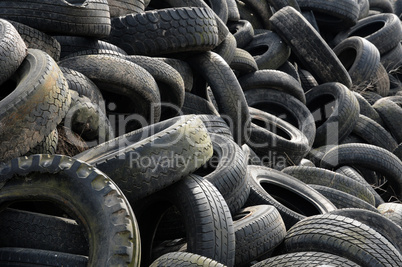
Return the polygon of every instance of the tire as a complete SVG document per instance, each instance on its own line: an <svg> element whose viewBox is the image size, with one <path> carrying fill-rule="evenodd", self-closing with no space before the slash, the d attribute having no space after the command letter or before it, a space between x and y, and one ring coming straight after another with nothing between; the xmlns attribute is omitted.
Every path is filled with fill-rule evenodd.
<svg viewBox="0 0 402 267"><path fill-rule="evenodd" d="M1 62L0 66L3 71L0 76L0 84L2 84L12 76L17 70L27 55L27 47L22 38L14 26L9 22L3 19L0 19L1 32L0 33L0 40L2 44L0 51L2 58L5 58Z"/></svg>
<svg viewBox="0 0 402 267"><path fill-rule="evenodd" d="M66 82L59 68L54 60L44 52L36 49L28 49L28 55L14 75L11 79L16 83L16 87L7 87L3 84L3 98L0 102L0 124L2 125L0 133L0 161L6 161L25 154L34 147L55 129L65 115L69 107L71 99Z"/></svg>
<svg viewBox="0 0 402 267"><path fill-rule="evenodd" d="M26 154L24 155L27 156L34 154L55 154L56 152L58 141L58 132L56 127L54 130L39 143Z"/></svg>
<svg viewBox="0 0 402 267"><path fill-rule="evenodd" d="M181 110L185 115L196 114L202 115L203 114L219 116L219 113L216 109L212 102L204 98L197 95L193 94L190 92L185 92L185 97L182 109Z"/></svg>
<svg viewBox="0 0 402 267"><path fill-rule="evenodd" d="M375 206L370 204L363 200L350 194L327 186L323 186L319 185L309 184L309 186L316 190L330 201L339 209L352 208L356 208L368 210L372 211L377 212Z"/></svg>
<svg viewBox="0 0 402 267"><path fill-rule="evenodd" d="M106 115L105 101L101 92L97 86L87 77L81 73L77 71L68 68L60 67L60 69L67 82L69 90L72 90L78 92L79 96L84 96L90 99L91 103L95 105Z"/></svg>
<svg viewBox="0 0 402 267"><path fill-rule="evenodd" d="M391 1L373 0L369 0L369 9L371 10L378 11L381 13L393 13L393 7L391 3Z"/></svg>
<svg viewBox="0 0 402 267"><path fill-rule="evenodd" d="M221 135L232 140L233 140L233 135L232 137L231 131L228 124L219 116L215 115L199 115L198 118L200 118L204 124L208 132L208 133Z"/></svg>
<svg viewBox="0 0 402 267"><path fill-rule="evenodd" d="M360 110L359 109L359 104L352 92L347 87L340 83L325 83L313 88L306 93L306 106L315 117L316 129L316 133L313 147L317 147L325 145L336 144L341 141L352 132L354 126L357 122Z"/></svg>
<svg viewBox="0 0 402 267"><path fill-rule="evenodd" d="M93 147L97 145L108 141L115 138L113 129L108 118L106 116L96 105L92 104L91 100L84 96L79 96L77 92L73 91L71 93L71 106L64 119L64 123L63 124L84 139L89 147ZM74 138L69 136L70 140L74 142Z"/></svg>
<svg viewBox="0 0 402 267"><path fill-rule="evenodd" d="M269 3L265 1L251 0L244 0L241 2L244 2L248 8L252 10L252 16L258 17L260 20L264 29L270 29L271 27L269 19L272 15L272 12L270 8Z"/></svg>
<svg viewBox="0 0 402 267"><path fill-rule="evenodd" d="M125 194L131 204L146 196L156 192L180 180L206 163L212 155L213 151L211 140L204 125L200 119L193 115L177 117L144 127L137 131L120 136L106 143L101 144L93 148L75 156L75 158L88 162L108 175L112 177Z"/></svg>
<svg viewBox="0 0 402 267"><path fill-rule="evenodd" d="M333 41L334 44L338 44L343 40L351 36L360 36L365 38L376 46L380 53L381 56L394 48L398 45L402 37L402 30L399 18L395 14L387 13L382 14L376 14L360 20L356 25L346 30L341 32L336 35Z"/></svg>
<svg viewBox="0 0 402 267"><path fill-rule="evenodd" d="M260 70L265 69L276 69L284 63L286 62L290 55L290 48L285 44L280 36L276 32L268 31L265 33L254 35L253 39L243 48L247 51L253 56Z"/></svg>
<svg viewBox="0 0 402 267"><path fill-rule="evenodd" d="M308 71L304 69L300 69L299 67L298 72L298 73L300 77L300 82L303 89L305 93L309 91L311 89L319 85L318 83L312 74Z"/></svg>
<svg viewBox="0 0 402 267"><path fill-rule="evenodd" d="M23 5L19 2L8 0L0 3L0 17L12 20L29 26L43 32L50 34L87 36L99 38L107 37L109 35L111 28L109 8L107 0L80 0L73 3L63 0L54 1L52 0L34 0L27 2ZM55 17L54 14L60 14Z"/></svg>
<svg viewBox="0 0 402 267"><path fill-rule="evenodd" d="M277 11L284 7L289 6L293 7L296 10L300 12L301 12L300 7L298 3L298 1L294 0L268 0L269 5L275 9Z"/></svg>
<svg viewBox="0 0 402 267"><path fill-rule="evenodd" d="M230 67L220 56L213 52L205 52L187 59L189 63L195 71L199 72L206 81L208 82L217 102L219 113L231 126L232 134L236 142L240 145L244 144L249 139L249 133L250 117L246 100L241 87L236 77Z"/></svg>
<svg viewBox="0 0 402 267"><path fill-rule="evenodd" d="M15 28L25 43L26 47L31 48L42 50L51 56L56 62L60 60L61 46L59 42L53 37L46 34L40 31L26 25L13 21L9 21ZM18 41L16 46L18 48Z"/></svg>
<svg viewBox="0 0 402 267"><path fill-rule="evenodd" d="M392 153L382 148L376 146L364 144L348 144L344 145L340 145L333 148L324 155L320 166L327 169L333 169L343 165L358 165L365 168L379 172L384 175L392 189L392 191L397 198L402 199L402 178L399 176L402 171L402 162Z"/></svg>
<svg viewBox="0 0 402 267"><path fill-rule="evenodd" d="M227 63L228 64L230 64L232 61L235 55L235 51L237 46L235 37L230 33L228 33L228 34L224 40L216 47L212 50L214 52L221 56Z"/></svg>
<svg viewBox="0 0 402 267"><path fill-rule="evenodd" d="M402 109L398 104L388 99L384 98L379 100L374 103L373 107L380 116L386 127L395 139L398 144L402 143L402 135L401 131L402 119ZM392 151L397 147L393 147Z"/></svg>
<svg viewBox="0 0 402 267"><path fill-rule="evenodd" d="M237 6L239 11L240 17L241 20L245 20L250 22L250 23L254 29L265 29L262 19L260 16L253 16L253 14L255 11L248 5L242 1L236 1Z"/></svg>
<svg viewBox="0 0 402 267"><path fill-rule="evenodd" d="M388 240L370 227L355 220L339 215L335 215L329 214L318 215L312 216L301 221L290 230L288 232L284 242L284 252L316 251L334 254L348 259L360 265L365 266L385 265L396 266L402 261L402 256Z"/></svg>
<svg viewBox="0 0 402 267"><path fill-rule="evenodd" d="M47 200L64 209L74 218L79 218L77 222L84 225L89 237L89 266L103 266L108 263L121 264L129 263L135 266L139 266L140 248L139 232L135 216L124 195L111 179L101 172L87 164L67 156L57 155L53 156L47 155L34 155L29 157L16 158L1 167L1 179L5 182L0 194L0 203L9 203L15 201L28 200L32 201L39 200Z"/></svg>
<svg viewBox="0 0 402 267"><path fill-rule="evenodd" d="M155 59L151 57L141 56L126 56L126 60L128 60L138 65L143 68L151 74L155 80L158 85L159 90L162 104L161 111L161 121L175 116L180 112L184 102L185 86L182 76L172 67L168 64L158 59Z"/></svg>
<svg viewBox="0 0 402 267"><path fill-rule="evenodd" d="M254 36L254 31L253 27L249 21L239 19L241 20L235 21L229 21L227 25L230 32L232 33L236 40L237 48L241 48L243 49L245 48L247 44L251 42Z"/></svg>
<svg viewBox="0 0 402 267"><path fill-rule="evenodd" d="M359 92L367 89L367 87L372 86L378 82L377 71L380 65L380 55L376 46L364 38L356 36L352 36L344 40L332 49L333 50L348 72L352 80L352 85L351 90Z"/></svg>
<svg viewBox="0 0 402 267"><path fill-rule="evenodd" d="M289 123L275 116L263 111L250 107L250 114L252 119L250 140L247 143L251 149L253 149L260 158L265 166L280 170L287 166L295 165L299 164L303 157L307 154L311 147L309 145L307 137L298 129Z"/></svg>
<svg viewBox="0 0 402 267"><path fill-rule="evenodd" d="M149 267L168 267L172 266L185 267L224 267L224 265L216 261L200 255L192 253L186 252L171 252L163 255L156 259L152 263Z"/></svg>
<svg viewBox="0 0 402 267"><path fill-rule="evenodd" d="M0 231L2 235L0 242L0 247L15 247L35 249L40 249L87 256L89 254L88 239L82 225L78 225L75 220L54 216L31 212L8 208L3 211L0 215Z"/></svg>
<svg viewBox="0 0 402 267"><path fill-rule="evenodd" d="M307 167L292 166L281 170L288 175L294 177L304 183L325 186L345 192L365 201L371 205L375 205L375 201L373 196L368 188L371 185L358 182L348 177L341 174L324 169L316 167Z"/></svg>
<svg viewBox="0 0 402 267"><path fill-rule="evenodd" d="M129 54L153 56L193 51L191 52L209 51L218 45L218 28L212 11L204 8L192 7L183 7L179 8L169 8L157 10L152 10L137 14L129 14L125 16L112 19L112 29L108 41L120 47Z"/></svg>
<svg viewBox="0 0 402 267"><path fill-rule="evenodd" d="M107 92L112 93L115 95L123 96L130 101L131 106L127 107L131 113L139 114L147 123L159 122L161 113L160 106L160 94L155 80L150 73L138 65L124 59L106 55L95 55L91 56L80 56L66 59L59 62L60 66L75 70L83 74L94 82L103 94Z"/></svg>
<svg viewBox="0 0 402 267"><path fill-rule="evenodd" d="M258 67L256 62L253 56L248 52L247 51L240 48L236 48L235 51L234 57L229 66L235 73L237 77L240 77L247 74L252 73L258 70Z"/></svg>
<svg viewBox="0 0 402 267"><path fill-rule="evenodd" d="M353 93L359 103L360 111L360 115L363 115L373 120L379 124L379 125L384 126L384 122L381 118L379 114L372 106L360 93L354 92Z"/></svg>
<svg viewBox="0 0 402 267"><path fill-rule="evenodd" d="M280 91L291 95L300 101L304 104L306 103L306 100L304 92L301 86L297 80L288 74L284 72L276 70L257 70L257 71L244 75L238 79L238 80L244 92L251 89L272 89Z"/></svg>
<svg viewBox="0 0 402 267"><path fill-rule="evenodd" d="M288 6L275 13L270 19L273 29L289 46L298 59L302 63L302 67L307 69L312 73L319 83L334 82L339 82L350 88L352 84L351 79L345 68L332 50L322 38L304 18L303 16L292 7Z"/></svg>
<svg viewBox="0 0 402 267"><path fill-rule="evenodd" d="M369 0L358 0L357 2L359 6L359 15L358 20L362 19L368 16L370 7L369 6Z"/></svg>
<svg viewBox="0 0 402 267"><path fill-rule="evenodd" d="M331 253L313 252L302 252L288 253L268 258L253 265L250 267L301 267L308 266L312 267L327 266L337 266L352 267L356 267L361 266L343 257L335 255Z"/></svg>
<svg viewBox="0 0 402 267"><path fill-rule="evenodd" d="M294 78L295 79L296 79L299 84L299 86L301 86L301 82L300 77L298 73L298 68L297 63L291 63L290 61L286 61L285 63L280 66L279 66L277 70L280 71L284 72L288 74Z"/></svg>
<svg viewBox="0 0 402 267"><path fill-rule="evenodd" d="M18 266L22 267L39 266L79 266L83 267L88 265L88 257L80 255L77 255L59 252L42 250L38 249L19 248L9 247L2 247L0 250L0 264L3 266Z"/></svg>
<svg viewBox="0 0 402 267"><path fill-rule="evenodd" d="M193 173L201 176L215 186L222 195L228 206L232 215L239 211L246 201L249 195L250 189L246 180L247 162L242 150L232 139L218 134L209 133L213 147L213 155L204 166L202 166Z"/></svg>
<svg viewBox="0 0 402 267"><path fill-rule="evenodd" d="M332 214L344 216L358 221L362 223L367 225L385 237L388 241L392 243L395 248L400 252L402 251L402 241L399 237L402 233L402 229L396 224L392 221L380 214L378 210L371 211L363 209L357 208L351 208L349 209L340 209L329 212Z"/></svg>
<svg viewBox="0 0 402 267"><path fill-rule="evenodd" d="M283 240L286 234L286 230L285 225L278 210L274 206L266 205L257 205L253 206L247 207L239 211L233 218L236 242L236 249L235 266L250 266L250 263L260 258L267 258L272 252Z"/></svg>
<svg viewBox="0 0 402 267"><path fill-rule="evenodd" d="M383 203L377 207L378 211L385 217L391 220L396 224L402 228L402 205L399 203Z"/></svg>
<svg viewBox="0 0 402 267"><path fill-rule="evenodd" d="M67 36L59 35L53 37L61 44L61 49L60 58L63 59L80 55L91 54L108 54L115 55L121 57L123 57L128 54L122 49L110 43L93 38L77 36Z"/></svg>
<svg viewBox="0 0 402 267"><path fill-rule="evenodd" d="M141 13L145 11L145 5L144 0L108 0L110 15L111 18L122 16L129 14L136 13Z"/></svg>
<svg viewBox="0 0 402 267"><path fill-rule="evenodd" d="M247 160L247 164L250 165L256 165L261 166L263 165L260 158L259 157L247 144L243 144L245 145L242 145L242 149L245 155Z"/></svg>
<svg viewBox="0 0 402 267"><path fill-rule="evenodd" d="M197 175L189 175L180 181L165 189L144 199L136 205L135 212L138 216L139 224L142 237L142 249L143 247L142 261L144 265L148 265L154 260L151 249L155 245L153 238L154 233L157 229L159 219L168 206L174 205L179 211L183 218L186 231L187 252L197 254L211 259L228 266L233 266L235 258L235 239L233 221L228 207L222 196L216 188L207 180ZM193 194L196 190L197 194ZM152 213L148 212L152 209Z"/></svg>
<svg viewBox="0 0 402 267"><path fill-rule="evenodd" d="M382 96L375 92L374 92L367 90L360 93L372 106L377 100L378 100L382 98Z"/></svg>
<svg viewBox="0 0 402 267"><path fill-rule="evenodd" d="M399 145L389 132L380 125L371 119L363 115L359 115L359 118L354 127L352 133L358 136L363 139L366 143L374 145L380 147L392 152Z"/></svg>
<svg viewBox="0 0 402 267"><path fill-rule="evenodd" d="M389 51L382 55L380 60L387 72L391 74L397 72L399 67L402 65L402 44L398 44L397 46Z"/></svg>
<svg viewBox="0 0 402 267"><path fill-rule="evenodd" d="M251 107L259 109L276 116L288 122L300 130L307 138L310 146L312 145L316 134L316 129L314 119L311 113L303 103L288 94L276 90L268 89L253 89L244 92L248 105Z"/></svg>
<svg viewBox="0 0 402 267"><path fill-rule="evenodd" d="M359 7L357 2L352 0L345 0L334 2L325 2L314 0L315 1L307 0L297 0L301 10L309 10L313 11L318 25L320 29L324 29L330 31L338 31L342 30L347 29L353 26L357 23L359 15Z"/></svg>
<svg viewBox="0 0 402 267"><path fill-rule="evenodd" d="M289 175L263 166L249 166L248 168L248 181L251 187L249 199L246 201L245 207L257 205L272 205L277 208L282 217L287 229L289 229L295 224L307 216L311 216L315 214L322 214L337 208L327 199L319 193L304 183Z"/></svg>
<svg viewBox="0 0 402 267"><path fill-rule="evenodd" d="M193 73L188 63L182 60L171 58L157 58L164 62L168 64L181 74L184 83L186 92L190 92L193 87Z"/></svg>

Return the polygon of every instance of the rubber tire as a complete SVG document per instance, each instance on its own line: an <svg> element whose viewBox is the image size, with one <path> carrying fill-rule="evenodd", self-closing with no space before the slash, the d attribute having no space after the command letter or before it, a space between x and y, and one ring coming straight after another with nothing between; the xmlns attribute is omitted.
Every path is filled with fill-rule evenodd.
<svg viewBox="0 0 402 267"><path fill-rule="evenodd" d="M103 266L109 264L131 264L139 267L140 255L140 246L139 231L135 216L127 200L121 191L113 181L103 173L86 163L67 156L57 155L52 156L39 154L28 157L15 158L0 168L2 187L0 194L0 202L4 204L15 201L28 200L32 201L39 200L47 200L64 209L74 218L84 226L89 238L89 266Z"/></svg>
<svg viewBox="0 0 402 267"><path fill-rule="evenodd" d="M47 250L88 256L89 248L86 234L82 225L78 225L76 221L71 219L55 216L15 209L8 208L0 213L0 230L2 237L0 244L1 247L16 247Z"/></svg>
<svg viewBox="0 0 402 267"><path fill-rule="evenodd" d="M251 188L249 198L246 203L245 207L264 204L271 205L277 208L282 217L287 229L289 229L295 224L307 216L311 216L315 214L323 214L337 208L327 199L315 190L304 183L291 176L279 171L264 166L248 165L248 180Z"/></svg>
<svg viewBox="0 0 402 267"><path fill-rule="evenodd" d="M249 135L250 117L246 100L239 82L227 63L217 54L213 52L204 52L187 59L187 60L194 70L200 73L204 79L208 82L217 102L219 113L231 127L233 137L237 144L242 145L249 139Z"/></svg>
<svg viewBox="0 0 402 267"><path fill-rule="evenodd" d="M253 56L256 62L259 69L276 69L284 63L289 58L291 51L288 45L285 44L280 36L276 33L271 31L266 32L261 34L256 34L248 44L243 48L247 51Z"/></svg>
<svg viewBox="0 0 402 267"><path fill-rule="evenodd" d="M157 84L152 75L143 68L138 65L127 60L112 56L104 55L94 55L90 56L79 56L66 59L59 62L59 66L69 68L78 71L93 81L102 92L110 92L114 94L121 95L130 100L132 104L130 108L133 113L140 115L142 119L149 123L159 122L161 113L160 100L160 95Z"/></svg>
<svg viewBox="0 0 402 267"><path fill-rule="evenodd" d="M145 11L145 5L144 0L108 0L110 15L111 18L116 17L123 16L128 14L137 13L141 13Z"/></svg>
<svg viewBox="0 0 402 267"><path fill-rule="evenodd" d="M209 258L192 253L186 252L171 252L163 255L159 257L155 260L152 263L149 267L168 267L172 266L185 267L224 267L226 266L216 261Z"/></svg>
<svg viewBox="0 0 402 267"><path fill-rule="evenodd" d="M330 214L341 215L346 217L351 218L360 222L367 225L379 233L392 243L395 248L400 252L402 251L402 241L399 237L402 233L402 229L396 223L382 215L380 213L378 210L371 211L363 209L357 208L350 208L346 209L340 209L333 211L329 212Z"/></svg>
<svg viewBox="0 0 402 267"><path fill-rule="evenodd" d="M249 74L245 74L238 79L238 80L244 92L251 89L274 89L291 95L300 101L304 104L306 104L306 100L304 92L299 82L294 78L290 75L284 72L277 70L269 70L258 70Z"/></svg>
<svg viewBox="0 0 402 267"><path fill-rule="evenodd" d="M123 135L85 151L75 156L75 158L82 160L94 166L114 179L123 192L131 204L146 196L156 192L180 180L197 169L208 161L212 155L213 151L211 140L203 123L197 116L193 115L176 117L144 127L136 131Z"/></svg>
<svg viewBox="0 0 402 267"><path fill-rule="evenodd" d="M188 63L182 60L177 59L173 58L157 58L164 62L168 64L181 74L184 83L186 92L190 92L193 87L193 73L191 68Z"/></svg>
<svg viewBox="0 0 402 267"><path fill-rule="evenodd" d="M398 144L402 143L402 135L401 131L402 119L402 108L397 104L391 100L384 98L377 100L373 105L373 107L380 116L386 127L395 139ZM393 151L396 147L395 147L389 151Z"/></svg>
<svg viewBox="0 0 402 267"><path fill-rule="evenodd" d="M250 190L249 186L245 178L247 170L247 162L242 150L232 139L218 134L209 133L213 147L213 155L207 162L193 173L201 176L213 184L218 190L221 193L227 204L231 213L234 214L239 211L247 200Z"/></svg>
<svg viewBox="0 0 402 267"><path fill-rule="evenodd" d="M204 98L194 94L190 92L185 92L185 96L183 105L181 111L184 115L197 114L201 115L203 114L220 116L219 113L215 107L212 103L212 102Z"/></svg>
<svg viewBox="0 0 402 267"><path fill-rule="evenodd" d="M395 14L389 13L380 13L360 20L356 25L348 29L337 34L332 41L333 44L336 45L345 39L351 36L360 36L365 38L376 46L380 53L382 55L399 45L400 41L402 37L402 29L399 18Z"/></svg>
<svg viewBox="0 0 402 267"><path fill-rule="evenodd" d="M179 211L182 216L186 230L187 252L194 253L214 260L228 266L233 266L235 258L235 237L232 217L228 207L222 196L216 188L207 180L197 175L192 174L169 187L138 202L134 209L138 218L142 239L143 254L142 255L142 263L148 265L153 261L151 248L154 244L153 236L158 224L159 218L165 212L166 208L173 204ZM152 209L152 213L148 212Z"/></svg>
<svg viewBox="0 0 402 267"><path fill-rule="evenodd" d="M228 33L225 39L216 47L212 50L214 52L221 56L228 64L232 64L231 63L235 55L235 51L237 46L235 37L230 33Z"/></svg>
<svg viewBox="0 0 402 267"><path fill-rule="evenodd" d="M371 119L378 123L380 125L384 127L384 122L381 118L379 114L373 107L360 93L354 92L353 93L359 103L360 110L360 114L366 116Z"/></svg>
<svg viewBox="0 0 402 267"><path fill-rule="evenodd" d="M23 5L18 1L9 0L0 2L0 17L8 19L25 24L40 31L53 35L57 34L74 35L101 38L106 37L110 34L111 26L109 8L107 0L79 0L72 3L65 0L31 0Z"/></svg>
<svg viewBox="0 0 402 267"><path fill-rule="evenodd" d="M237 77L241 77L242 76L249 73L252 73L258 70L258 66L253 56L248 52L247 51L240 48L236 48L235 51L234 57L230 64L229 65L232 70L233 70Z"/></svg>
<svg viewBox="0 0 402 267"><path fill-rule="evenodd" d="M0 262L1 266L18 266L22 267L41 266L69 266L73 266L82 267L87 266L88 262L88 257L80 255L77 255L60 252L50 251L39 249L20 248L12 247L2 247L0 250Z"/></svg>
<svg viewBox="0 0 402 267"><path fill-rule="evenodd" d="M286 230L285 225L278 210L274 206L268 205L257 205L247 207L239 211L233 218L236 242L236 249L235 266L250 266L250 263L260 258L264 258L269 257L272 252L283 240L286 234Z"/></svg>
<svg viewBox="0 0 402 267"><path fill-rule="evenodd" d="M335 144L341 141L352 132L354 126L358 120L360 110L358 101L351 91L347 87L340 83L325 83L313 88L306 93L306 105L313 115L320 115L316 121L316 133L313 147L319 147L324 145ZM327 114L328 106L331 107L329 117ZM319 114L315 113L319 111L321 112Z"/></svg>
<svg viewBox="0 0 402 267"><path fill-rule="evenodd" d="M319 83L319 84L329 82L339 82L350 88L352 84L351 78L342 64L333 51L324 40L298 11L296 11L293 7L287 6L276 12L270 19L274 31L286 42L293 52L302 63L302 67L307 69L312 73Z"/></svg>
<svg viewBox="0 0 402 267"><path fill-rule="evenodd" d="M59 61L61 52L61 46L59 42L55 38L29 26L13 21L9 21L15 28L25 43L26 47L42 50L51 56L56 62ZM15 46L18 47L18 42L16 42Z"/></svg>
<svg viewBox="0 0 402 267"><path fill-rule="evenodd" d="M259 262L250 267L303 267L307 266L311 267L330 266L356 267L361 266L343 257L335 255L330 253L314 252L297 252L293 253L286 253L282 255L274 256Z"/></svg>
<svg viewBox="0 0 402 267"><path fill-rule="evenodd" d="M276 90L268 89L252 89L244 92L248 105L255 108L259 109L276 116L288 122L300 130L307 138L310 146L312 145L316 135L316 128L313 116L306 106L300 101L290 95Z"/></svg>
<svg viewBox="0 0 402 267"><path fill-rule="evenodd" d="M393 190L394 193L397 198L402 199L402 178L399 173L402 173L402 162L392 153L382 148L376 146L365 144L346 144L344 145L340 145L333 148L326 153L322 159L320 166L327 169L335 169L343 165L358 165L383 174L388 181Z"/></svg>
<svg viewBox="0 0 402 267"><path fill-rule="evenodd" d="M131 14L111 19L112 29L108 41L120 47L129 54L153 56L187 52L194 52L209 51L218 45L218 29L214 14L210 9L195 7L181 7L177 8L169 8L157 10L151 10L136 14Z"/></svg>
<svg viewBox="0 0 402 267"><path fill-rule="evenodd" d="M70 96L66 81L55 61L43 51L34 49L28 49L28 55L24 60L19 69L14 74L12 80L16 82L16 86L11 93L4 87L3 97L0 102L0 124L2 125L0 133L0 161L6 161L25 154L34 147L55 129L65 115L70 105Z"/></svg>
<svg viewBox="0 0 402 267"><path fill-rule="evenodd" d="M402 207L401 203L390 203L386 202L378 206L377 208L380 213L387 218L391 220L395 223L402 228Z"/></svg>
<svg viewBox="0 0 402 267"><path fill-rule="evenodd" d="M339 190L352 195L364 201L365 201L371 205L375 205L375 201L373 196L368 188L371 185L359 182L349 177L326 169L315 167L311 167L289 166L281 171L307 184L314 184L318 185L325 186Z"/></svg>
<svg viewBox="0 0 402 267"><path fill-rule="evenodd" d="M317 215L309 217L300 222L290 230L288 232L284 242L284 251L287 253L291 252L310 251L317 251L334 254L348 259L360 265L365 266L385 265L396 266L402 261L402 256L392 244L388 240L373 229L368 226L357 221L340 215L329 214Z"/></svg>
<svg viewBox="0 0 402 267"><path fill-rule="evenodd" d="M312 74L308 71L304 69L299 68L298 71L298 73L300 77L300 82L303 89L305 93L309 91L311 89L319 85L318 83Z"/></svg>
<svg viewBox="0 0 402 267"><path fill-rule="evenodd" d="M378 11L381 13L393 13L393 7L391 1L373 0L369 0L369 9L371 10Z"/></svg>
<svg viewBox="0 0 402 267"><path fill-rule="evenodd" d="M56 152L58 141L58 132L56 127L54 130L39 143L26 154L24 155L27 156L34 154L55 154Z"/></svg>
<svg viewBox="0 0 402 267"><path fill-rule="evenodd" d="M229 21L227 24L229 31L232 33L236 40L237 48L242 48L243 50L245 46L252 41L254 35L254 31L253 27L249 21L240 19L241 20L235 21Z"/></svg>
<svg viewBox="0 0 402 267"><path fill-rule="evenodd" d="M299 164L303 157L307 154L311 147L310 146L307 137L298 129L289 123L275 116L263 111L250 107L250 114L252 119L250 140L247 143L250 148L261 158L263 164L268 167L280 170L287 166L295 165Z"/></svg>

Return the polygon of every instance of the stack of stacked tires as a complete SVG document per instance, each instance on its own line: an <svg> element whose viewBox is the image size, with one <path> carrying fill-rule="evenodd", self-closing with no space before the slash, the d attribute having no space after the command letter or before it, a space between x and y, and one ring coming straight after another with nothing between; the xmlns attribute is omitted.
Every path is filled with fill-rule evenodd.
<svg viewBox="0 0 402 267"><path fill-rule="evenodd" d="M402 0L185 0L0 0L0 230L0 266L7 266L314 266L402 266Z"/></svg>

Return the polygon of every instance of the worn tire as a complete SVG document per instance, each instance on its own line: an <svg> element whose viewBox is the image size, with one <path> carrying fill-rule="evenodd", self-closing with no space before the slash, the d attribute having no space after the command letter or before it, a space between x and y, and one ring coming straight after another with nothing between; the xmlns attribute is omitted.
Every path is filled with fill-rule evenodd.
<svg viewBox="0 0 402 267"><path fill-rule="evenodd" d="M206 257L196 254L188 252L169 252L159 257L155 260L152 263L149 267L168 267L172 266L185 267L224 267L226 266L216 261Z"/></svg>

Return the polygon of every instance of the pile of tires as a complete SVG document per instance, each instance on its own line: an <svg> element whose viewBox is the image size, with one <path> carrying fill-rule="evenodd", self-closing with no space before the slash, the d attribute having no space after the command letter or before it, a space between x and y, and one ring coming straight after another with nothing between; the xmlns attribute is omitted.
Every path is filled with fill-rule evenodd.
<svg viewBox="0 0 402 267"><path fill-rule="evenodd" d="M162 0L12 0L0 2L0 218L0 266L9 266L362 266L402 266L402 0L352 0L332 1L310 0Z"/></svg>

